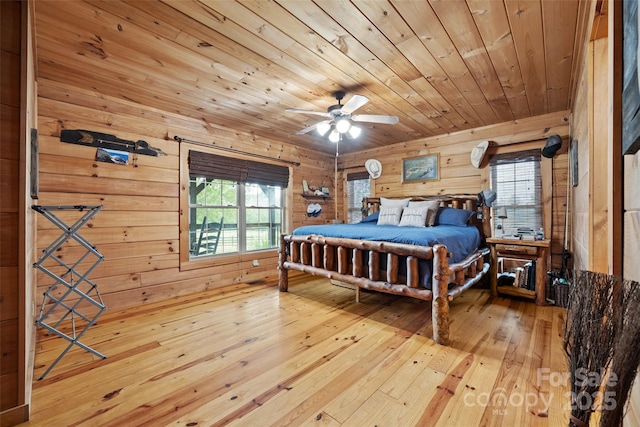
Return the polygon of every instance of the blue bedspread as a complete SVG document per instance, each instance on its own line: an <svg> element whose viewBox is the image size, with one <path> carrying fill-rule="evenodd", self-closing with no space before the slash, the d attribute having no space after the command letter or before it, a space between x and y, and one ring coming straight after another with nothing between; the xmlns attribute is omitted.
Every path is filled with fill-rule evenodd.
<svg viewBox="0 0 640 427"><path fill-rule="evenodd" d="M428 246L433 246L437 244L444 244L452 255L451 262L459 262L479 247L480 243L480 234L476 226L460 226L440 225L432 227L402 227L391 225L378 225L374 222L364 222L366 223L346 224L314 225L300 227L293 231L293 235L307 235L314 234L326 237L338 237L364 240L383 241Z"/></svg>
<svg viewBox="0 0 640 427"><path fill-rule="evenodd" d="M428 246L433 246L437 244L442 244L446 245L448 252L452 254L450 262L455 263L461 261L478 248L481 241L479 230L474 226L463 226L441 225L430 227L402 227L391 225L378 225L373 221L353 224L338 224L303 226L294 230L292 235L309 235L313 234L328 237L336 237L362 240L383 241ZM423 261L419 263L420 283L424 288L431 289L431 261ZM400 266L402 275L404 269L402 262ZM384 256L380 263L386 262Z"/></svg>

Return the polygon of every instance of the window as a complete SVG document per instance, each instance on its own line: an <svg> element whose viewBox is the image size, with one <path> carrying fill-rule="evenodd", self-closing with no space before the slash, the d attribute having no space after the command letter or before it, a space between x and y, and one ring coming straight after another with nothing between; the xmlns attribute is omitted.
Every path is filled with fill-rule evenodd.
<svg viewBox="0 0 640 427"><path fill-rule="evenodd" d="M493 212L495 235L511 234L530 229L534 233L543 226L542 188L540 166L540 150L535 150L507 154L495 155L491 158L490 165L491 187L497 194L496 200L493 204ZM501 208L506 208L507 219L498 218L498 213Z"/></svg>
<svg viewBox="0 0 640 427"><path fill-rule="evenodd" d="M282 228L282 220L283 212L282 205L283 193L282 188L274 186L268 186L256 184L245 184L244 188L245 226L246 226L244 242L246 251L260 250L277 247L279 243L279 238Z"/></svg>
<svg viewBox="0 0 640 427"><path fill-rule="evenodd" d="M238 200L239 186L232 181L213 179L195 175L190 175L189 195L190 199L189 208L189 247L191 256L200 256L234 252L238 252L238 217L239 207Z"/></svg>
<svg viewBox="0 0 640 427"><path fill-rule="evenodd" d="M278 247L284 212L283 205L284 189L288 184L288 168L280 166L225 157L193 151L189 151L189 251L192 258L219 254L240 253Z"/></svg>
<svg viewBox="0 0 640 427"><path fill-rule="evenodd" d="M362 218L362 201L364 197L368 197L370 194L370 175L366 172L361 172L359 173L353 173L347 174L347 201L348 205L347 220L348 223L358 223Z"/></svg>

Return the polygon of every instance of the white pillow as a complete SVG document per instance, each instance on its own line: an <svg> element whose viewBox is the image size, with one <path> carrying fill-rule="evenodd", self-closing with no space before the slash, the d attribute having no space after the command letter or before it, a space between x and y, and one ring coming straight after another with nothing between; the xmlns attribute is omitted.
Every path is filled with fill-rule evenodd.
<svg viewBox="0 0 640 427"><path fill-rule="evenodd" d="M381 206L377 224L378 225L398 225L401 219L403 207L399 206Z"/></svg>
<svg viewBox="0 0 640 427"><path fill-rule="evenodd" d="M420 206L418 207L410 207L404 208L400 222L398 225L401 226L424 227L426 226L426 220L429 209L427 206Z"/></svg>
<svg viewBox="0 0 640 427"><path fill-rule="evenodd" d="M398 206L403 207L407 207L411 198L401 199L390 199L382 197L381 196L380 201L381 206L385 206L396 207Z"/></svg>
<svg viewBox="0 0 640 427"><path fill-rule="evenodd" d="M430 206L428 205L434 201L430 201L426 200L427 201L409 201L408 206L409 207L419 207Z"/></svg>
<svg viewBox="0 0 640 427"><path fill-rule="evenodd" d="M413 207L427 207L428 211L426 219L426 226L433 226L435 223L435 221L440 204L440 200L432 200L428 201L409 201L408 207L412 208Z"/></svg>

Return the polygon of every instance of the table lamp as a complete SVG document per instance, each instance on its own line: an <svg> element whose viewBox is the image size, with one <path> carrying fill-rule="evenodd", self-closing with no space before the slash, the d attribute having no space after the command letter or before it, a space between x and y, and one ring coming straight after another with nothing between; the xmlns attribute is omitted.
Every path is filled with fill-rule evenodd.
<svg viewBox="0 0 640 427"><path fill-rule="evenodd" d="M500 207L497 211L497 216L500 220L501 218L501 226L503 236L505 234L504 225L504 221L507 217L508 219L506 208L504 207Z"/></svg>

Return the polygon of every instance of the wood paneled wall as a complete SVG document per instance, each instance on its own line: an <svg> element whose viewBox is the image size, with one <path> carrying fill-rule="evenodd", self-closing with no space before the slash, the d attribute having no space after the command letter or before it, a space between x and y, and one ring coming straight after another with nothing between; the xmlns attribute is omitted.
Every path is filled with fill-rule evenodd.
<svg viewBox="0 0 640 427"><path fill-rule="evenodd" d="M551 269L557 270L562 267L562 255L565 244L565 238L568 247L572 234L570 200L567 199L567 191L571 190L570 175L570 158L569 154L570 142L570 137L563 140L563 146L556 155L552 158L552 206L551 210L552 214L551 240Z"/></svg>
<svg viewBox="0 0 640 427"><path fill-rule="evenodd" d="M372 158L378 159L382 165L382 175L372 183L372 195L379 197L394 197L412 195L436 195L462 193L475 194L489 186L488 159L492 154L508 151L517 151L543 147L549 134L557 134L564 138L563 147L548 165L543 167L543 177L545 213L545 233L552 236L552 268L559 268L561 264L565 219L567 171L568 164L567 155L570 115L568 111L557 113L464 131L438 137L427 138L406 143L390 145L384 149L370 150L339 156L338 168L346 172L362 170L367 159ZM440 180L402 183L402 159L433 154L439 154ZM489 140L490 144L485 161L476 169L470 164L470 152L481 140ZM344 212L344 204L340 203L341 208Z"/></svg>
<svg viewBox="0 0 640 427"><path fill-rule="evenodd" d="M590 170L589 163L591 134L590 136L591 117L589 113L592 101L590 81L590 55L585 55L582 61L582 66L579 73L575 101L576 105L581 107L574 109L571 130L572 138L578 142L578 174L577 179L578 185L572 189L571 198L572 222L572 230L570 247L572 254L572 263L575 268L582 269L587 269L589 264L589 240L590 232L589 223L590 219L589 198L589 176Z"/></svg>
<svg viewBox="0 0 640 427"><path fill-rule="evenodd" d="M106 256L106 260L92 276L99 285L108 308L124 307L242 281L258 280L275 273L277 257L274 249L257 255L217 258L198 269L180 269L179 236L180 150L172 135L299 162L302 166L292 166L287 219L288 230L306 224L329 222L334 217L343 218L343 181L334 182L334 157L303 150L282 142L259 139L249 134L208 124L166 111L154 110L101 93L41 80L39 84L40 198L37 202L42 205L101 204L106 208L81 232ZM592 75L585 59L583 71L578 79L570 132L568 112L554 114L399 144L339 157L338 169L348 171L362 170L366 158L377 158L383 163L383 176L374 182L372 195L389 197L416 194L475 193L487 187L486 163L481 169L472 168L469 159L470 151L482 140L492 140L491 153L514 144L525 146L555 133L579 140L579 186L573 191L572 212L572 248L576 265L587 267L592 247L588 239L591 234L589 205L590 139L589 121L593 119ZM2 106L0 152L1 177L0 194L1 239L0 268L0 336L2 347L0 410L23 404L30 379L26 363L33 317L33 303L49 285L49 278L37 277L38 291L31 292L30 285L36 282L30 267L34 257L27 256L26 263L20 265L20 254L37 253L57 235L49 223L40 220L36 239L30 229L34 214L24 207L30 203L25 183L28 146L15 137L36 123L20 125L20 117L29 115L20 105L19 84L6 84L5 77L20 79L20 51L15 21L7 17L14 13L20 1L2 1L0 10L2 38ZM140 156L128 167L95 162L95 149L60 142L59 133L62 128L95 130L134 140L142 139L166 152L164 157ZM636 155L625 158L625 277L640 280L637 257L640 234L640 198L636 184L640 176L640 158ZM558 266L557 253L561 250L568 161L566 148L553 159L552 228L554 268ZM434 153L440 154L441 179L437 181L401 183L402 159ZM314 186L328 186L334 193L332 198L318 201L302 198L302 179ZM310 202L323 204L323 213L318 217L306 217L306 207ZM70 257L76 249L69 247L60 251L57 256ZM253 267L251 261L259 257L260 267ZM33 114L36 102L31 102L28 109ZM28 73L27 80L34 84L35 77Z"/></svg>
<svg viewBox="0 0 640 427"><path fill-rule="evenodd" d="M2 73L0 79L0 236L0 347L2 351L0 355L0 425L15 425L28 419L33 368L34 336L33 332L34 308L33 302L34 274L31 264L34 252L35 217L28 207L31 203L29 174L31 163L31 150L30 129L35 127L36 118L35 77L33 54L33 41L30 22L31 6L28 2L12 1L0 1L0 32Z"/></svg>
<svg viewBox="0 0 640 427"><path fill-rule="evenodd" d="M177 135L183 138L301 163L301 166L290 166L291 176L288 200L288 230L306 224L330 222L336 216L336 205L342 206L341 182L335 185L335 157L306 151L285 143L258 139L253 135L208 124L164 111L151 110L134 103L42 79L39 84L40 182L40 205L104 205L104 209L80 232L105 255L106 260L92 273L108 308L124 307L238 282L259 280L275 273L276 265L276 249L255 254L217 257L185 267L180 262L179 227L180 209L181 165L180 146L172 137ZM492 140L492 152L527 141L537 147L544 145L544 136L555 133L567 136L569 125L568 111L535 118L392 146L388 149L339 157L339 167L361 168L367 158L379 158L383 164L383 175L375 183L374 193L378 196L395 196L409 194L476 193L487 186L486 165L477 170L470 165L470 151L482 139ZM132 156L130 164L125 166L95 161L96 148L60 142L59 136L62 129L85 129L113 134L124 139L143 140L165 152L166 156ZM431 153L440 153L441 179L433 182L401 184L402 159ZM325 186L339 191L325 201L302 197L302 179L316 187ZM37 241L38 250L44 248L58 233L50 223L40 220ZM317 217L306 217L308 203L323 204L323 213ZM38 299L50 284L45 275L38 274ZM70 258L77 249L71 246L58 252L59 257ZM559 173L564 182L566 163L558 158ZM562 227L554 227L554 240ZM260 266L252 266L253 259L259 259Z"/></svg>
<svg viewBox="0 0 640 427"><path fill-rule="evenodd" d="M2 349L0 356L0 412L17 406L19 401L18 391L19 349L18 331L20 306L19 291L19 264L17 248L19 244L19 193L20 147L20 66L21 62L20 13L20 1L0 2L1 47L2 75L0 85L1 99L0 180L0 266L0 341Z"/></svg>
<svg viewBox="0 0 640 427"><path fill-rule="evenodd" d="M608 231L611 224L609 220L608 203L611 198L609 187L612 176L610 169L612 165L608 153L609 140L608 136L610 132L608 118L610 108L608 103L602 101L608 98L608 53L607 38L592 41L590 52L592 59L592 94L593 98L590 102L593 108L592 113L593 117L591 131L593 138L589 145L589 195L590 211L589 220L590 238L588 247L592 249L589 254L589 270L606 273L611 273L608 255L612 249L608 241Z"/></svg>
<svg viewBox="0 0 640 427"><path fill-rule="evenodd" d="M613 30L613 7L620 7L620 2L609 2L608 21L599 20L600 29L593 34L599 38L585 41L585 53L577 80L576 104L572 126L572 136L578 143L578 186L572 189L573 220L574 230L572 237L573 265L577 269L620 275L623 269L622 264L623 253L628 254L621 246L622 222L622 205L621 194L628 191L630 182L622 182L622 160L619 124L619 95L614 95L615 80L621 77L620 66L621 59L614 59L617 50L613 48L613 35L622 29Z"/></svg>
<svg viewBox="0 0 640 427"><path fill-rule="evenodd" d="M579 167L578 186L572 190L574 231L572 238L574 265L575 269L598 271L606 273L616 270L620 259L610 259L617 257L617 247L610 247L612 240L616 243L621 239L623 243L622 254L622 274L625 279L640 281L640 265L638 261L640 250L640 161L640 154L628 155L622 159L624 176L620 177L620 168L616 166L622 157L619 144L620 130L615 111L619 106L619 92L612 88L619 87L622 74L618 57L623 30L620 24L621 2L608 2L607 21L600 20L600 25L608 26L604 31L600 30L591 42L585 43L589 52L583 59L577 81L576 102L573 111L572 136L579 141ZM625 416L624 425L640 425L640 386L636 377ZM619 232L619 213L614 192L620 191L620 179L624 193L623 208L623 237Z"/></svg>
<svg viewBox="0 0 640 427"><path fill-rule="evenodd" d="M327 222L334 217L333 199L323 201L323 213L317 217L306 217L307 199L302 198L302 179L314 185L334 186L334 157L303 150L291 145L256 138L252 135L215 126L167 112L152 110L133 103L43 80L39 84L40 180L40 205L103 205L104 209L80 231L107 258L90 276L98 285L108 308L131 306L237 282L259 280L275 273L277 258L276 249L253 254L221 256L198 262L195 267L181 268L179 239L180 187L189 184L180 180L180 166L187 161L173 135L208 144L227 148L302 163L291 167L290 195L287 201L289 229L304 224ZM132 140L143 140L165 152L166 156L131 156L129 165L124 166L95 161L96 148L61 142L59 137L61 129L84 129L113 134L120 138ZM36 247L42 249L59 234L54 226L46 221L40 221ZM77 249L71 244L56 254L63 259L71 257ZM44 274L39 274L39 295L51 284ZM210 150L193 144L192 149ZM254 258L260 261L256 268L252 264ZM235 155L217 151L221 155Z"/></svg>

